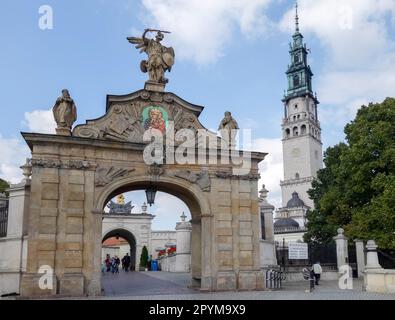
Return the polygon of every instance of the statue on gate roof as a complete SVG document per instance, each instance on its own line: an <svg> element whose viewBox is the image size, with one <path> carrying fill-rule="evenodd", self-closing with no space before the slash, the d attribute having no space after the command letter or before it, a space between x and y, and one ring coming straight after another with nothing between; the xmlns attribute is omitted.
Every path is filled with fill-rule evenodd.
<svg viewBox="0 0 395 320"><path fill-rule="evenodd" d="M140 65L141 71L149 74L149 81L155 83L165 84L169 81L164 76L165 72L168 71L170 72L175 61L175 56L174 49L170 47L166 47L160 43L164 38L164 33L171 33L167 31L156 30L152 29L145 29L145 30L141 38L133 37L128 37L127 39L130 43L135 44L137 49L141 49L140 52L145 52L148 56L148 60L143 60ZM148 32L157 32L155 39L150 39L146 37Z"/></svg>
<svg viewBox="0 0 395 320"><path fill-rule="evenodd" d="M57 125L56 132L57 130L57 134L66 135L70 135L70 131L74 122L77 120L77 110L73 99L72 99L68 90L64 89L62 92L62 96L57 99L55 104L53 108L53 113L55 121Z"/></svg>

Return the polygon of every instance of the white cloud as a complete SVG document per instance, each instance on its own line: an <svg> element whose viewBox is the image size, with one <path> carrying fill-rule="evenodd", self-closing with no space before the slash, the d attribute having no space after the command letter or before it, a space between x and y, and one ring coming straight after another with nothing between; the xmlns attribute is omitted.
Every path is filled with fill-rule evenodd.
<svg viewBox="0 0 395 320"><path fill-rule="evenodd" d="M203 64L214 62L224 54L224 49L227 44L234 39L234 31L239 30L247 36L258 34L262 34L266 28L267 21L264 11L268 5L272 0L182 0L143 0L142 2L148 14L144 19L144 24L156 26L162 29L171 31L173 33L167 37L175 48L177 56L195 61L199 64Z"/></svg>
<svg viewBox="0 0 395 320"><path fill-rule="evenodd" d="M264 161L260 165L261 180L259 182L259 188L261 188L262 184L265 184L266 188L269 192L268 201L277 208L281 206L281 193L280 182L283 178L283 160L282 143L281 139L268 139L262 138L260 139L254 140L253 145L254 150L262 152L268 153L268 155Z"/></svg>
<svg viewBox="0 0 395 320"><path fill-rule="evenodd" d="M27 145L23 143L20 139L13 138L9 139L3 138L0 133L0 148L1 152L0 163L0 178L12 183L18 183L23 179L22 171L19 167L24 164L27 157L29 157L29 151Z"/></svg>
<svg viewBox="0 0 395 320"><path fill-rule="evenodd" d="M152 226L152 230L174 230L177 222L181 221L180 217L184 211L187 216L187 220L191 218L190 212L188 208L184 202L178 198L169 194L161 192L158 192L155 202L156 204L150 212L156 216L153 221Z"/></svg>
<svg viewBox="0 0 395 320"><path fill-rule="evenodd" d="M323 46L325 62L324 70L318 77L318 84L317 89L321 102L329 107L323 108L323 115L328 115L333 120L343 125L354 117L357 109L364 103L372 101L380 101L392 93L395 83L395 76L392 69L395 64L395 39L391 36L390 27L395 21L395 2L391 0L300 0L300 12L301 32L306 35L311 34L315 35ZM294 10L290 9L284 16L280 24L280 29L289 33L294 27L293 22Z"/></svg>
<svg viewBox="0 0 395 320"><path fill-rule="evenodd" d="M35 110L31 112L26 112L24 116L25 118L23 124L30 132L38 133L55 134L56 123L55 123L52 110Z"/></svg>

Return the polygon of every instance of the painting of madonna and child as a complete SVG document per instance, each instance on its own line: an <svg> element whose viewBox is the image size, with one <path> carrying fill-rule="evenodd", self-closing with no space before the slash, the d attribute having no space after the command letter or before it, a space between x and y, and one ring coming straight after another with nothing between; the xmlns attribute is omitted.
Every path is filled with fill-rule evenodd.
<svg viewBox="0 0 395 320"><path fill-rule="evenodd" d="M145 130L155 129L159 130L162 134L165 134L168 126L168 115L166 111L161 107L157 106L151 106L146 108L145 108L142 115L143 119L143 125Z"/></svg>

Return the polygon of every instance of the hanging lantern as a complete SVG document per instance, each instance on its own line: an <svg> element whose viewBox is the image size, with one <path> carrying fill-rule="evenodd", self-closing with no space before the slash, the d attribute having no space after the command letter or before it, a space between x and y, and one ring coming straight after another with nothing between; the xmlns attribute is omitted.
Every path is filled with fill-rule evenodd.
<svg viewBox="0 0 395 320"><path fill-rule="evenodd" d="M146 189L147 204L148 203L151 207L154 204L155 200L155 198L157 190L151 185L150 186L150 187Z"/></svg>

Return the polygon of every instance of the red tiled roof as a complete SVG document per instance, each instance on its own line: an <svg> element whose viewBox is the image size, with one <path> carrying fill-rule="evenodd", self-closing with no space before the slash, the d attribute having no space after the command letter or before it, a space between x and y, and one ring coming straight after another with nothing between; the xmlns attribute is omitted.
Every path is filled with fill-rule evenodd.
<svg viewBox="0 0 395 320"><path fill-rule="evenodd" d="M127 244L129 243L124 239L122 238L117 239L114 237L112 238L110 238L104 241L102 245L107 246L117 246Z"/></svg>

